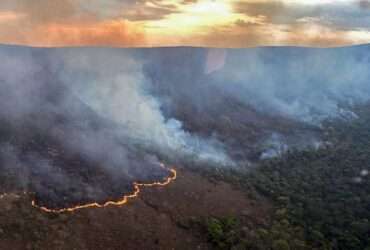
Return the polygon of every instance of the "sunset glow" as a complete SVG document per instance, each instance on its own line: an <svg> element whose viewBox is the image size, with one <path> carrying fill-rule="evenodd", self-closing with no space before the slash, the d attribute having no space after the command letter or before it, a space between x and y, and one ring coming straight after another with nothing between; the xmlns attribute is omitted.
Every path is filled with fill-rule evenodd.
<svg viewBox="0 0 370 250"><path fill-rule="evenodd" d="M226 47L243 47L269 45L289 45L332 46L370 42L369 2L365 0L250 0L153 0L125 1L111 0L107 1L93 0L88 2L80 0L62 0L57 2L42 0L36 2L28 0L13 1L5 0L0 5L0 43L40 46L108 46L120 47L155 46L176 46L180 45Z"/></svg>
<svg viewBox="0 0 370 250"><path fill-rule="evenodd" d="M254 19L233 12L231 4L226 1L221 1L203 0L190 5L180 6L179 7L180 12L171 14L160 20L148 21L145 25L145 30L149 37L152 37L155 44L160 44L166 42L162 40L170 39L170 36L177 35L181 37L188 36L188 37L195 36L199 34L206 34L215 27L219 27L231 25L238 20L249 19Z"/></svg>

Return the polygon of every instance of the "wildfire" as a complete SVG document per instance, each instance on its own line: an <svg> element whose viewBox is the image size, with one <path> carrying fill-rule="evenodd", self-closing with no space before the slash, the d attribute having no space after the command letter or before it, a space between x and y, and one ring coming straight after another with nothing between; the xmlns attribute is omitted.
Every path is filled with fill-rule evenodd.
<svg viewBox="0 0 370 250"><path fill-rule="evenodd" d="M37 208L45 212L50 213L58 213L73 212L77 210L88 208L101 208L111 206L121 206L126 204L129 199L137 198L141 191L141 187L147 187L166 186L177 178L177 174L176 170L172 168L170 169L165 167L163 163L159 166L171 172L171 175L166 178L163 182L143 183L139 183L135 182L133 183L134 187L134 192L131 194L125 195L120 199L116 201L108 201L102 204L95 202L86 204L78 205L72 207L56 209L51 209L43 206L39 206L35 200L32 200L32 206ZM1 194L0 199L4 198L6 196L13 195L15 194Z"/></svg>

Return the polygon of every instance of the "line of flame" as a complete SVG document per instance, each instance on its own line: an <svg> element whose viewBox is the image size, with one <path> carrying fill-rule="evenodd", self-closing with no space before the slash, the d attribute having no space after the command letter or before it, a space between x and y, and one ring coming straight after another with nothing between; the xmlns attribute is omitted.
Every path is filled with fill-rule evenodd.
<svg viewBox="0 0 370 250"><path fill-rule="evenodd" d="M101 208L109 206L120 206L125 205L128 201L130 199L138 197L138 196L141 191L140 187L146 187L165 186L169 184L177 178L177 173L175 169L171 169L167 168L162 164L161 163L161 167L171 172L170 176L166 178L164 182L142 183L138 183L134 182L133 184L134 186L134 191L133 193L128 195L124 195L122 198L117 201L108 201L102 204L97 203L97 202L80 205L73 206L73 207L57 209L52 209L42 206L38 206L35 200L32 201L32 206L37 208L45 212L50 213L58 213L73 212L77 210L88 208Z"/></svg>

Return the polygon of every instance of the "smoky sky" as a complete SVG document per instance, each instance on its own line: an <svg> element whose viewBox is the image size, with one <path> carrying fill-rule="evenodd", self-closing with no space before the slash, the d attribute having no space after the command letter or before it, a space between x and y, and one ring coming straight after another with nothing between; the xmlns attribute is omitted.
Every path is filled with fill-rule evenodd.
<svg viewBox="0 0 370 250"><path fill-rule="evenodd" d="M227 56L224 60L224 66L210 75L209 81L241 100L254 106L266 112L274 112L289 116L307 122L319 121L331 116L336 116L345 113L345 105L352 105L358 102L363 103L368 101L370 97L370 75L368 70L370 59L368 54L369 46L327 50L302 48L261 49L228 51Z"/></svg>

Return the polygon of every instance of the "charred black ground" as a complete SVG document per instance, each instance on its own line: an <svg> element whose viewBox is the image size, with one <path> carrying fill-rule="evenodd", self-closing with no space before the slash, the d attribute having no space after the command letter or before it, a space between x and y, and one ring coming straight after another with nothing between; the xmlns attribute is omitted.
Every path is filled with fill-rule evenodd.
<svg viewBox="0 0 370 250"><path fill-rule="evenodd" d="M280 48L264 48L217 51L216 63L208 61L215 49L197 48L109 49L86 48L66 49L41 49L0 46L0 212L0 246L7 249L259 249L305 249L360 250L369 248L369 176L370 72L370 46L334 49ZM84 209L77 213L46 213L30 205L35 198L38 205L56 209L94 202L103 203L108 200L117 200L133 192L133 182L143 183L166 180L171 173L160 166L161 161L168 167L177 166L178 177L173 184L160 188L143 188L139 198L122 207L109 207L102 209ZM21 193L25 195L1 195L5 193Z"/></svg>
<svg viewBox="0 0 370 250"><path fill-rule="evenodd" d="M26 191L30 193L34 193L38 205L45 206L51 208L62 208L74 205L95 202L103 203L108 200L116 200L133 191L133 182L140 182L147 183L156 181L160 181L167 177L170 173L157 165L145 159L145 153L133 153L130 157L135 164L128 166L123 166L129 171L126 173L115 171L115 177L103 166L104 162L95 162L85 156L67 149L60 142L45 131L39 130L29 124L23 124L21 129L14 131L1 127L0 137L2 145L6 145L2 150L2 154L0 157L1 165L0 169L2 182L1 185L2 192L19 192ZM8 159L15 154L19 157L16 159Z"/></svg>
<svg viewBox="0 0 370 250"><path fill-rule="evenodd" d="M0 115L0 142L1 148L0 159L1 193L21 192L25 191L34 195L38 205L53 208L62 208L80 204L95 202L103 203L108 200L115 200L133 191L133 182L147 182L160 181L169 175L169 172L160 167L157 159L147 152L127 142L127 138L120 136L112 137L112 131L118 131L122 129L117 125L101 117L73 95L65 85L55 81L55 77L46 67L34 74L32 79L22 79L33 83L28 85L25 81L23 86L27 88L27 94L20 95L18 100L10 93L16 91L14 82L7 82L3 79L0 86L1 103L10 105L1 108ZM123 162L112 162L108 160L112 157L108 151L96 158L92 157L73 147L66 140L73 137L72 132L79 132L93 141L100 140L114 141L123 149L122 154L128 154ZM24 113L17 113L15 106L22 106L23 104L32 103L32 110ZM111 131L103 138L99 138L95 135L104 133L104 131ZM66 103L61 101L68 96L68 107L65 107Z"/></svg>
<svg viewBox="0 0 370 250"><path fill-rule="evenodd" d="M0 112L0 167L2 192L25 191L33 193L38 205L53 208L60 208L92 202L102 202L119 198L133 191L133 182L150 182L163 180L169 173L159 167L159 157L181 165L189 163L200 164L177 152L166 152L155 146L132 140L127 133L126 124L120 124L108 119L95 111L72 91L74 82L81 78L87 82L92 81L110 68L102 70L106 62L95 62L89 59L90 55L106 55L100 60L109 60L113 54L118 54L119 63L128 63L131 57L143 60L143 76L152 83L147 92L160 100L169 100L168 104L162 101L160 109L166 119L174 118L182 122L186 132L205 138L214 137L225 146L226 153L238 161L257 161L263 149L258 145L262 138L267 138L273 130L291 136L292 141L301 141L305 133L312 135L320 132L315 128L285 117L261 113L251 106L239 101L218 88L213 88L200 65L206 61L206 50L186 48L177 50L170 49L144 52L139 50L101 50L70 50L71 58L82 59L72 71L72 82L67 83L62 80L68 69L63 58L63 50L50 50L10 47L4 47L0 52L7 62L1 69L0 88L1 107ZM87 56L88 63L82 69L78 69L83 60ZM118 69L111 74L118 74L122 66L106 63Z"/></svg>

